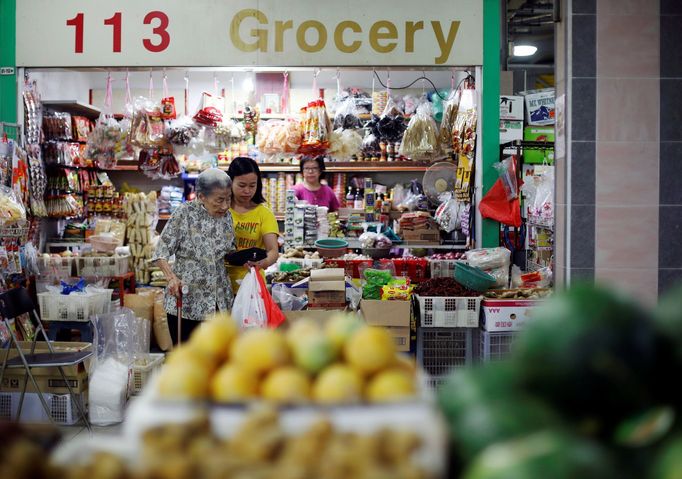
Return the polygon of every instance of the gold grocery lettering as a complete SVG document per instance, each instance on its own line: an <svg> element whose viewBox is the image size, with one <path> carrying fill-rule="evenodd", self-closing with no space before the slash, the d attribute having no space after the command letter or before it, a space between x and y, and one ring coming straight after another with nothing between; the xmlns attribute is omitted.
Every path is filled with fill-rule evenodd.
<svg viewBox="0 0 682 479"><path fill-rule="evenodd" d="M338 50L344 53L352 53L358 50L362 43L359 39L349 44L344 43L343 35L345 30L349 29L356 33L361 33L362 29L358 23L354 21L342 21L337 26L334 33L334 38L335 44Z"/></svg>
<svg viewBox="0 0 682 479"><path fill-rule="evenodd" d="M379 45L379 40L396 40L398 36L396 25L389 21L381 20L383 21L378 21L373 24L370 30L370 44L374 50L380 53L388 53L394 50L397 45L397 42L391 42L384 45ZM386 32L381 32L380 29L386 29Z"/></svg>
<svg viewBox="0 0 682 479"><path fill-rule="evenodd" d="M424 29L424 21L413 22L409 21L410 22L406 22L405 28L406 36L406 41L405 52L414 52L414 36L416 31Z"/></svg>
<svg viewBox="0 0 682 479"><path fill-rule="evenodd" d="M267 17L261 10L250 8L241 10L235 14L230 23L230 39L235 47L244 52L252 52L256 51L267 52L269 48L274 48L274 52L282 53L286 51L286 31L295 29L294 20L278 20L274 22L274 31L273 33ZM368 40L371 48L378 53L389 53L394 51L401 39L396 24L387 20L378 20L371 25L367 40L357 36L363 34L363 27L357 21L343 20L336 24L333 34L334 48L341 53L354 53L361 49L364 42ZM296 44L301 51L312 53L320 52L326 48L329 34L326 26L321 21L310 19L301 22L296 29ZM431 21L433 37L429 38L429 47L435 38L439 52L434 58L435 64L443 64L448 62L459 31L461 21L451 21L446 34L442 21ZM404 26L404 53L415 53L415 38L418 32L425 29L425 21L405 21ZM315 30L318 36L312 43L305 36L310 30ZM249 31L242 32L241 27L245 21L254 25ZM269 36L274 33L274 45L270 43ZM421 39L425 39L422 34Z"/></svg>
<svg viewBox="0 0 682 479"><path fill-rule="evenodd" d="M431 22L440 50L440 56L434 59L436 64L442 64L446 62L450 55L458 30L460 23L459 21L453 21L451 23L447 39L444 38L442 27L440 21L433 21Z"/></svg>
<svg viewBox="0 0 682 479"><path fill-rule="evenodd" d="M308 20L301 23L301 24L297 30L297 34L296 36L298 45L301 50L312 53L313 52L318 52L323 49L327 41L327 32L325 27L321 22L314 20ZM305 36L306 31L311 28L316 29L318 33L318 42L312 45L307 43Z"/></svg>
<svg viewBox="0 0 682 479"><path fill-rule="evenodd" d="M275 21L275 52L283 52L284 42L284 32L289 29L293 29L293 20L289 20L285 21Z"/></svg>
<svg viewBox="0 0 682 479"><path fill-rule="evenodd" d="M258 50L265 52L267 51L267 30L263 29L251 29L251 37L258 39L252 43L247 43L240 37L240 27L243 20L250 17L257 19L260 24L267 24L269 19L260 11L256 9L244 9L237 13L232 19L230 27L230 37L233 44L239 49L245 52L252 52Z"/></svg>

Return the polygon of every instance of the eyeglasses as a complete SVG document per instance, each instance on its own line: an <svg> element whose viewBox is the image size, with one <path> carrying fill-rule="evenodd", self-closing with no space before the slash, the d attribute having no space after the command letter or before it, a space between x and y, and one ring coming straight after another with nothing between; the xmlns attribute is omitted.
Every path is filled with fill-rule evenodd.
<svg viewBox="0 0 682 479"><path fill-rule="evenodd" d="M303 171L306 172L318 172L321 170L317 167L313 167L311 168L303 168Z"/></svg>

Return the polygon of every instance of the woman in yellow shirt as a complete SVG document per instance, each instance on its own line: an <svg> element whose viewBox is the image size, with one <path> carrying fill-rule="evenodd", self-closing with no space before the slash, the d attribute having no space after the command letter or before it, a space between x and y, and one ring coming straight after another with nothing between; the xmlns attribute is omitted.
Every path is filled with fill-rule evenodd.
<svg viewBox="0 0 682 479"><path fill-rule="evenodd" d="M262 182L260 170L256 162L249 157L237 157L231 163L227 172L232 181L232 204L230 210L232 216L236 247L237 251L254 247L264 249L268 252L266 258L257 262L249 262L244 266L227 266L234 293L238 290L239 284L248 271L249 267L256 266L263 270L276 262L279 254L277 241L279 229L275 216L265 204L265 200L262 193Z"/></svg>

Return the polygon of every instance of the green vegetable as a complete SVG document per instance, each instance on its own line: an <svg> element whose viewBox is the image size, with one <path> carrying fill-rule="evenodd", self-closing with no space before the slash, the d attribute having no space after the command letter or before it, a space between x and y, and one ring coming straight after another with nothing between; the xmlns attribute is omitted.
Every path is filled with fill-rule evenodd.
<svg viewBox="0 0 682 479"><path fill-rule="evenodd" d="M667 406L655 408L642 414L637 415L622 422L616 430L615 439L616 443L624 446L639 447L650 445L663 437L670 431L675 419L675 410L671 407Z"/></svg>
<svg viewBox="0 0 682 479"><path fill-rule="evenodd" d="M608 454L600 447L592 442L580 439L559 431L543 431L518 439L492 445L476 458L464 474L464 479L609 479L617 477Z"/></svg>
<svg viewBox="0 0 682 479"><path fill-rule="evenodd" d="M588 285L575 287L556 296L537 312L534 320L519 338L513 353L522 384L532 393L549 402L566 417L610 438L615 425L635 413L662 404L656 381L668 381L670 377L661 378L657 348L660 343L654 324L649 315L635 302L603 289Z"/></svg>
<svg viewBox="0 0 682 479"><path fill-rule="evenodd" d="M471 459L482 450L496 442L522 436L535 431L559 425L560 421L556 414L538 399L530 397L517 389L515 384L516 370L514 365L506 363L496 363L481 367L455 371L439 391L438 397L439 403L450 425L451 437L457 446L459 454L465 459Z"/></svg>
<svg viewBox="0 0 682 479"><path fill-rule="evenodd" d="M652 479L682 479L682 435L678 435L663 446L654 463L649 476Z"/></svg>

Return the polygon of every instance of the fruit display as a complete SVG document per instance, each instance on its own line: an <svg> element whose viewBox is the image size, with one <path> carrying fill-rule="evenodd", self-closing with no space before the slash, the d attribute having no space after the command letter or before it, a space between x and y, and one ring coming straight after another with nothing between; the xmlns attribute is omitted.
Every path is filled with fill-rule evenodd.
<svg viewBox="0 0 682 479"><path fill-rule="evenodd" d="M365 402L385 402L415 399L417 392L415 369L396 353L393 337L385 328L367 326L356 316L340 313L328 321L324 327L312 320L302 319L294 323L285 332L269 329L249 329L239 333L235 322L225 312L208 319L196 329L186 344L170 353L156 384L159 397L170 400L198 400L207 399L217 403L241 403L259 399L286 404L318 403L329 404L349 404Z"/></svg>
<svg viewBox="0 0 682 479"><path fill-rule="evenodd" d="M630 298L593 285L581 285L550 297L518 337L509 360L456 371L439 391L439 404L449 424L453 455L451 476L468 479L547 478L634 478L667 479L677 478L682 470L681 413L682 395L674 384L682 366L682 293L680 288L660 300L657 309L652 312Z"/></svg>
<svg viewBox="0 0 682 479"><path fill-rule="evenodd" d="M236 429L227 437L215 432L208 417L201 416L189 421L176 424L165 424L144 431L139 449L127 450L129 456L115 452L94 451L87 459L66 464L61 461L48 462L37 447L27 440L17 441L10 451L22 452L6 465L4 477L40 479L49 477L71 479L90 477L117 479L131 478L148 479L166 479L185 478L208 479L229 478L246 479L295 478L315 478L322 479L361 478L426 479L436 477L418 457L426 445L415 432L400 428L386 428L375 431L351 432L340 428L324 417L319 418L293 432L287 430L283 420L273 408L264 407L252 410Z"/></svg>

